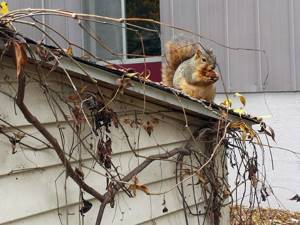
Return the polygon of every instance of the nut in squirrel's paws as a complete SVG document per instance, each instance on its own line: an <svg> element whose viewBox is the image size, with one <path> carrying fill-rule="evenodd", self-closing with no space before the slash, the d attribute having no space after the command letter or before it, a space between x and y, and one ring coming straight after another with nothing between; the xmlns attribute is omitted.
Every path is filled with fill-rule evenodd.
<svg viewBox="0 0 300 225"><path fill-rule="evenodd" d="M217 73L213 70L211 71L206 72L206 77L207 77L214 82L216 82L219 78L219 74Z"/></svg>
<svg viewBox="0 0 300 225"><path fill-rule="evenodd" d="M200 75L197 82L194 83L202 86L215 84L214 83L219 80L219 74L218 74L213 70L209 71L203 72L202 73L201 77Z"/></svg>

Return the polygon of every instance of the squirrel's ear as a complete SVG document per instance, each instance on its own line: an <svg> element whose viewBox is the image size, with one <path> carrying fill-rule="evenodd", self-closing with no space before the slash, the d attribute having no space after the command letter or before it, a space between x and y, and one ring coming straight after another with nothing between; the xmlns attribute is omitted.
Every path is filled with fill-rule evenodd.
<svg viewBox="0 0 300 225"><path fill-rule="evenodd" d="M210 54L213 54L213 50L214 49L210 48L206 51Z"/></svg>
<svg viewBox="0 0 300 225"><path fill-rule="evenodd" d="M202 53L199 48L195 53L195 58L200 58L202 54Z"/></svg>

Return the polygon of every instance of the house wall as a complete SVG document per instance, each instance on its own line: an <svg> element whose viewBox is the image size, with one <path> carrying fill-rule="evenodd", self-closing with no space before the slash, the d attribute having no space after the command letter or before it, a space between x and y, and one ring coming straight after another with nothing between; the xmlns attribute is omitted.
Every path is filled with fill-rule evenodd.
<svg viewBox="0 0 300 225"><path fill-rule="evenodd" d="M30 225L48 224L57 225L66 223L66 207L68 211L68 224L79 224L79 189L70 178L65 182L64 168L53 150L49 149L34 151L18 144L16 146L16 153L12 154L12 145L5 136L0 135L0 197L1 201L0 208L0 224L20 225ZM180 196L176 188L164 195L168 212L162 213L163 195L148 196L138 190L136 198L129 198L122 192L115 197L115 208L111 209L108 205L103 218L103 224L151 224L155 223L160 225L173 224L184 224L184 218ZM157 111L167 111L164 107L146 102L146 110L149 114L143 116L144 121L154 119L159 120L150 137L143 128L132 128L127 124L123 124L129 135L130 142L139 150L139 154L146 156L161 153L182 146L191 135L185 128L185 122L181 113L157 113ZM25 102L33 113L56 138L61 145L62 143L60 128L64 135L64 150L68 153L76 141L68 125L63 119L57 107L50 108L41 88L35 80L35 67L27 66L28 82L26 86ZM0 77L0 85L1 89L0 102L7 107L1 107L0 118L29 133L39 138L44 139L24 118L8 94L14 96L16 88L16 72L11 62L4 61ZM175 161L156 161L138 175L139 181L147 186L151 192L159 193L172 187L175 183ZM113 161L119 168L119 172L124 174L142 162L143 158L137 159L129 148L121 129L112 128L112 134ZM103 174L104 170L94 163L89 154L78 146L74 151L74 157L78 158L80 154L84 165L93 170L83 168L86 182L101 192L105 192L106 179L102 176L93 172L95 170ZM118 113L120 121L142 117L135 112L140 112L143 108L143 101L132 97L120 95L111 106ZM47 82L52 89L65 97L73 93L63 74L51 73L47 78ZM99 203L86 193L84 197L92 202L93 208L84 216L85 224L95 224ZM187 116L192 130L203 123L199 118ZM33 146L42 147L41 143L26 135L21 141ZM85 86L88 83L73 78L78 88ZM198 224L197 218L189 215L190 224ZM200 200L201 194L200 188L196 186L196 199ZM86 123L82 128L82 138L87 133L88 129ZM104 95L111 96L112 91L103 87ZM228 213L225 213L222 219L224 225L228 222ZM96 140L87 139L85 144L97 144ZM193 195L188 195L186 200L193 205ZM193 193L187 181L186 193ZM64 104L63 109L67 115L71 115L69 110ZM11 135L17 130L3 128ZM51 110L57 111L57 118L54 117ZM78 165L73 161L73 166ZM202 210L203 205L199 205Z"/></svg>
<svg viewBox="0 0 300 225"><path fill-rule="evenodd" d="M216 57L221 69L223 80L227 91L232 92L284 91L295 91L299 90L299 66L297 63L299 57L300 45L299 31L300 2L292 0L266 0L262 1L256 0L243 1L237 0L193 0L189 1L173 0L163 0L161 3L161 20L166 23L188 29L202 36L200 40L204 45L214 50ZM183 38L197 41L200 39L195 35L186 33L186 32L163 28L162 35L164 41L176 38L180 39ZM241 48L252 49L259 49L264 50L266 54L262 52L244 50ZM218 92L225 92L220 81L218 87Z"/></svg>
<svg viewBox="0 0 300 225"><path fill-rule="evenodd" d="M299 67L297 63L300 49L299 10L300 5L299 1L291 0L266 0L262 1L256 0L243 1L237 0L191 0L187 1L177 0L161 0L161 21L170 24L187 28L219 43L235 48L243 48L264 49L266 54L255 52L226 48L204 38L200 40L207 46L213 48L220 66L224 83L227 91L247 92L248 106L248 111L255 115L270 114L267 108L275 108L271 113L277 117L265 120L274 128L277 134L277 141L284 147L290 147L297 151L297 131L296 127L298 111L297 107L298 101L298 93L283 93L279 91L299 91ZM63 8L76 11L81 11L81 5L79 0L58 1L8 0L11 9L43 7L43 1L47 7L56 8ZM57 18L50 21L60 33L67 34L74 42L82 44L82 35L77 35L77 24L66 26ZM275 175L271 178L279 182L285 177L290 182L297 180L294 175L295 170L293 166L299 166L296 161L290 160L294 163L281 167L281 162L276 166L274 174L280 173L281 175ZM182 32L176 32L171 29L162 29L162 36L163 42L174 37L198 40L195 36ZM278 188L278 197L288 206L293 203L287 200L289 194L284 194L284 189ZM37 40L42 39L41 35L36 32L24 30L26 34ZM223 92L224 88L219 80L217 84L219 92ZM221 102L224 98L220 94L216 102ZM273 100L265 102L266 96ZM285 158L278 155L279 162ZM263 89L267 93L260 93ZM282 131L289 131L288 135ZM273 157L277 157L277 150ZM289 166L293 167L285 171Z"/></svg>
<svg viewBox="0 0 300 225"><path fill-rule="evenodd" d="M41 0L25 0L21 1L15 0L10 0L6 2L8 2L10 10L22 9L29 8L43 8L60 9L64 9L76 12L80 12L83 11L82 7L81 0L65 0L61 1ZM54 16L49 17L45 16L37 17L38 21L43 22L49 25L55 29L55 31L64 36L72 42L80 46L83 46L83 35L77 23L77 22L62 17ZM47 43L51 45L54 45L52 41L45 37L42 32L35 28L33 28L27 25L15 23L16 27L24 36L32 38L33 40L40 41L44 38ZM61 45L62 48L67 48L68 44L58 35L54 32L48 28L44 28L41 24L36 23L36 25L43 29L52 36L57 43ZM32 19L25 19L27 20L32 22ZM79 54L79 50L74 52Z"/></svg>
<svg viewBox="0 0 300 225"><path fill-rule="evenodd" d="M285 91L296 91L300 89L299 68L297 64L300 52L300 29L298 25L300 16L300 2L293 0L266 0L262 1L256 0L243 1L237 0L191 0L187 1L177 0L160 0L160 14L162 22L181 27L201 35L201 43L213 49L220 67L223 81L227 91L232 92ZM64 9L77 12L82 12L86 11L81 0L68 0L58 1L42 0L38 1L28 0L8 0L11 10L23 8L53 8ZM60 17L39 17L60 33L64 35L79 46L84 46L84 35L76 22ZM199 41L197 36L162 26L161 31L161 36L163 43L168 40L176 38L181 38ZM32 31L24 27L20 29L25 35L37 40L41 40L43 36L38 30ZM52 32L56 40L62 47L67 48L68 44ZM224 92L224 87L218 82L218 92ZM92 52L96 49L93 41L89 40ZM243 50L244 49L260 49L266 52ZM80 56L82 52L78 50L74 52ZM116 5L121 0L114 0ZM48 44L54 44L48 40ZM119 13L115 14L118 18Z"/></svg>

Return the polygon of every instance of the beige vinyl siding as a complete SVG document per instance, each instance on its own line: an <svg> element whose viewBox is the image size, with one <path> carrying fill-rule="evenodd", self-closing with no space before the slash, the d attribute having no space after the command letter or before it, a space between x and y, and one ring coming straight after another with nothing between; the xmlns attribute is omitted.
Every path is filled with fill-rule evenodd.
<svg viewBox="0 0 300 225"><path fill-rule="evenodd" d="M161 8L162 22L168 23L172 25L187 28L198 33L205 38L200 41L207 46L213 48L220 66L224 81L227 91L234 92L289 91L299 91L299 65L296 63L299 56L300 35L298 23L300 14L299 8L300 6L299 1L291 0L266 0L262 1L256 0L243 1L237 0L192 0L182 6L183 0L161 0ZM196 41L199 40L196 36L181 32L170 32L169 28L162 28L163 42L175 38L185 38ZM266 56L261 52L229 49L220 45L224 45L233 48L237 48L258 49L265 50ZM217 91L224 92L221 82L217 82ZM219 44L214 43L215 40Z"/></svg>

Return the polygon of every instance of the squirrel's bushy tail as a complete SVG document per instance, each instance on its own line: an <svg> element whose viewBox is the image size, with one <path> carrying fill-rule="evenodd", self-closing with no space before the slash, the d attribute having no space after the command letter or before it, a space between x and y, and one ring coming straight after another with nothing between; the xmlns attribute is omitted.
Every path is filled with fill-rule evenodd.
<svg viewBox="0 0 300 225"><path fill-rule="evenodd" d="M173 78L176 70L181 63L186 60L192 57L199 48L197 45L186 41L168 41L165 45L165 55L166 61L163 65L162 70L162 80L163 84L164 84L171 87L173 86Z"/></svg>

